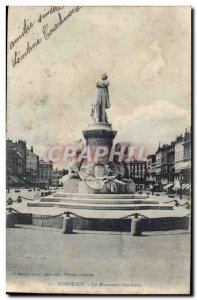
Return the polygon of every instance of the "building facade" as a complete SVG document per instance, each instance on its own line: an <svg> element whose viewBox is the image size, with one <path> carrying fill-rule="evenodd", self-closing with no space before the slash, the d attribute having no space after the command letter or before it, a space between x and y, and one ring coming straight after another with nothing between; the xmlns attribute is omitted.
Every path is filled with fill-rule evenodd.
<svg viewBox="0 0 197 300"><path fill-rule="evenodd" d="M39 166L39 157L33 152L33 148L32 146L30 150L26 150L26 182L28 186L34 186L38 185Z"/></svg>
<svg viewBox="0 0 197 300"><path fill-rule="evenodd" d="M65 171L64 173L64 170L57 170L57 167L56 169L52 171L52 186L56 186L56 187L61 185L60 180L64 175Z"/></svg>
<svg viewBox="0 0 197 300"><path fill-rule="evenodd" d="M169 183L173 183L174 182L175 166L175 142L171 142L170 146L169 144L168 153L168 181Z"/></svg>
<svg viewBox="0 0 197 300"><path fill-rule="evenodd" d="M178 136L175 142L175 155L174 159L175 167L175 176L178 175L184 166L184 162L183 164L184 158L184 145L183 147L184 138L181 133L181 135L179 136Z"/></svg>
<svg viewBox="0 0 197 300"><path fill-rule="evenodd" d="M184 147L184 151L183 160L185 165L184 166L183 172L183 176L185 183L190 182L191 182L191 158L192 160L191 154L192 156L191 149L191 128L190 131L188 131L186 130L184 138L183 147ZM189 186L188 187L189 189Z"/></svg>
<svg viewBox="0 0 197 300"><path fill-rule="evenodd" d="M52 183L52 177L53 165L52 161L46 162L44 160L40 160L39 163L39 170L38 183L41 188L48 188Z"/></svg>
<svg viewBox="0 0 197 300"><path fill-rule="evenodd" d="M25 185L26 175L26 142L21 140L17 142L12 142L14 141L8 139L6 142L6 164L7 170L6 175L7 185L10 186L20 186Z"/></svg>
<svg viewBox="0 0 197 300"><path fill-rule="evenodd" d="M146 161L142 161L132 160L130 164L130 169L131 175L130 177L132 178L136 185L136 190L141 190L146 188Z"/></svg>
<svg viewBox="0 0 197 300"><path fill-rule="evenodd" d="M153 183L153 186L156 191L165 191L169 192L182 190L185 191L191 191L191 131L186 130L184 135L177 136L176 140L171 142L171 144L164 144L163 146L159 146L155 154L155 158L153 160L154 154L147 157L147 185ZM153 173L153 176L150 174Z"/></svg>
<svg viewBox="0 0 197 300"><path fill-rule="evenodd" d="M153 188L153 186L156 182L156 155L154 154L150 155L147 156L146 165L146 188L149 190Z"/></svg>

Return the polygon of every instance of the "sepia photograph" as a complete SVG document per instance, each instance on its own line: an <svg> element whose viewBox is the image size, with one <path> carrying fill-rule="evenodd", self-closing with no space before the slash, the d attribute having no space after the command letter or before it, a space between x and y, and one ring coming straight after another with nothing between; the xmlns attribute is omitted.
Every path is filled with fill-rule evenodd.
<svg viewBox="0 0 197 300"><path fill-rule="evenodd" d="M6 100L6 293L104 295L191 295L191 278L192 168L192 70L192 10L190 6L6 6L7 26L6 49L7 53Z"/></svg>

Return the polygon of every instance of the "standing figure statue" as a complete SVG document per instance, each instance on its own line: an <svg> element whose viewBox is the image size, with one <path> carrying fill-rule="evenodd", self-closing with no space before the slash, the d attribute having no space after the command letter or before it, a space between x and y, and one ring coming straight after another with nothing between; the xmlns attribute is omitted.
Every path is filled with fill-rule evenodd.
<svg viewBox="0 0 197 300"><path fill-rule="evenodd" d="M108 120L107 115L105 110L110 107L109 94L108 90L109 82L107 79L108 78L106 73L105 73L103 74L102 75L101 80L96 83L96 84L98 91L97 99L95 104L92 104L92 110L91 115L95 123L96 122L101 122L108 123Z"/></svg>

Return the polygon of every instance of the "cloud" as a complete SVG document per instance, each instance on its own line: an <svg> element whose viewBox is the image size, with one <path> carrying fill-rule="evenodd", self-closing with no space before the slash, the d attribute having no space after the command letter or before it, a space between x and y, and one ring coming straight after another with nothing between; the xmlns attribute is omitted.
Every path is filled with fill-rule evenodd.
<svg viewBox="0 0 197 300"><path fill-rule="evenodd" d="M148 105L142 105L136 108L133 113L132 116L132 122L140 120L146 121L144 120L167 120L171 119L175 120L178 118L188 118L190 115L190 111L181 107L178 106L170 102L163 100L158 100Z"/></svg>
<svg viewBox="0 0 197 300"><path fill-rule="evenodd" d="M154 52L158 54L161 54L162 52L162 50L160 46L160 41L159 40L155 40L154 42L150 44L149 49L150 49Z"/></svg>
<svg viewBox="0 0 197 300"><path fill-rule="evenodd" d="M117 141L130 141L131 143L142 144L149 148L149 152L155 151L160 141L163 143L169 143L174 140L175 140L176 136L183 132L184 132L186 126L189 127L191 122L190 117L190 110L185 109L178 106L165 100L159 100L147 105L142 105L138 107L134 110L132 114L129 114L118 116L113 124L115 129L118 129Z"/></svg>
<svg viewBox="0 0 197 300"><path fill-rule="evenodd" d="M159 74L159 70L163 67L164 67L166 63L162 55L162 49L161 49L159 40L157 40L150 44L149 49L151 49L155 54L156 52L156 58L152 61L145 65L142 71L141 72L141 77L140 75L141 81L144 81L150 79L155 76L158 76Z"/></svg>

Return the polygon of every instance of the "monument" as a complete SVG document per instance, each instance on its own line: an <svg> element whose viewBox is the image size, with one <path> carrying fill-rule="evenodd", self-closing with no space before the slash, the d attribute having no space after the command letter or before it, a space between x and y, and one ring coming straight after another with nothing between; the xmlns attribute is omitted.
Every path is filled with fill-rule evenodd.
<svg viewBox="0 0 197 300"><path fill-rule="evenodd" d="M104 73L101 78L96 84L98 94L95 101L91 107L91 114L92 120L82 132L85 140L85 145L77 149L74 163L70 166L68 174L62 177L63 187L63 192L58 191L52 194L41 197L38 202L27 203L27 207L48 208L52 209L68 210L75 213L82 209L85 216L96 218L102 225L103 219L111 220L115 216L114 211L119 215L122 210L127 211L129 216L132 211L134 215L146 211L151 212L151 216L157 216L158 212L173 210L173 204L169 203L160 203L159 199L151 198L145 193L142 195L136 194L135 184L132 178L129 159L131 155L124 150L120 143L113 144L117 131L113 129L105 111L111 107L109 93L109 83L107 75ZM85 220L78 219L75 225L81 228L96 228L92 225L87 225ZM166 216L164 212L161 216ZM91 224L92 220L88 219ZM119 222L118 218L115 222Z"/></svg>
<svg viewBox="0 0 197 300"><path fill-rule="evenodd" d="M116 156L118 153L113 145L113 141L117 133L118 132L112 129L112 124L109 124L106 110L111 107L108 87L110 83L109 83L107 74L103 73L100 80L96 83L97 91L97 97L95 103L92 104L91 111L92 123L88 124L88 127L82 131L84 137L86 141L86 146L79 155L77 161L71 166L69 174L63 178L64 192L70 193L91 194L127 193L135 193L135 184L126 170L128 164L118 160Z"/></svg>

